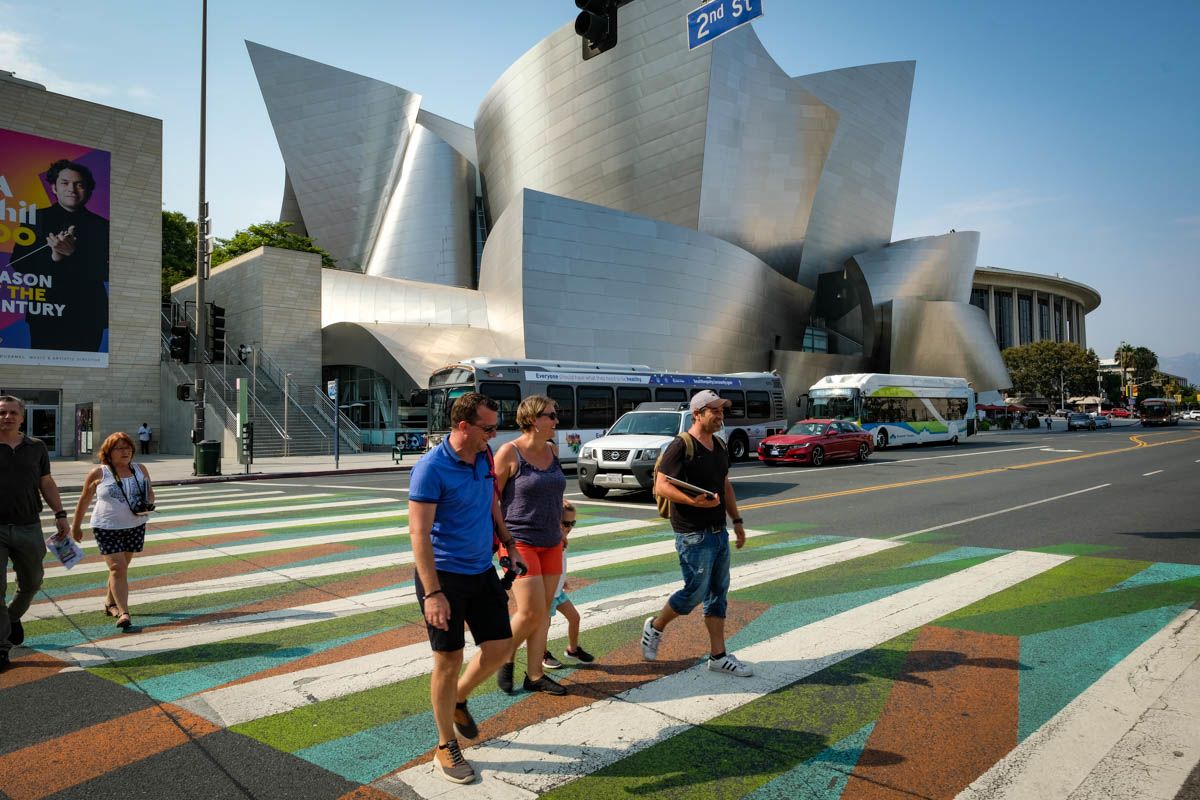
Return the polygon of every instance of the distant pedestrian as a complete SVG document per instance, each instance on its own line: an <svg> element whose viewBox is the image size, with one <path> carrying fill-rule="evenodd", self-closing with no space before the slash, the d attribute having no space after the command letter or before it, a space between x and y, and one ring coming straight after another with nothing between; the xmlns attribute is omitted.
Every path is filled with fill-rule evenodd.
<svg viewBox="0 0 1200 800"><path fill-rule="evenodd" d="M1049 415L1047 415L1046 420L1046 426L1047 430L1051 430L1052 428L1052 417Z"/></svg>
<svg viewBox="0 0 1200 800"><path fill-rule="evenodd" d="M140 444L140 453L147 456L150 452L150 444L152 436L152 432L151 428L147 422L143 422L138 429L137 433Z"/></svg>
<svg viewBox="0 0 1200 800"><path fill-rule="evenodd" d="M568 646L563 654L567 664L586 664L594 662L594 657L583 648L579 641L581 618L579 613L565 591L566 571L566 550L568 546L569 536L577 521L577 513L573 504L564 498L561 523L563 546L563 573L560 577L555 596L551 602L550 613L551 618L556 612L561 612L568 623ZM543 657L543 667L550 669L560 669L565 664L546 650Z"/></svg>
<svg viewBox="0 0 1200 800"><path fill-rule="evenodd" d="M25 417L25 402L14 396L0 394L0 486L4 487L0 495L0 672L9 666L11 648L24 642L24 631L21 619L41 586L44 574L43 559L47 551L40 520L43 498L53 511L58 536L68 536L70 530L58 488L51 474L49 455L44 443L21 432ZM7 571L10 558L13 564L17 588L11 603L4 607L3 602L7 589Z"/></svg>
<svg viewBox="0 0 1200 800"><path fill-rule="evenodd" d="M730 576L730 556L726 515L733 520L737 549L744 547L746 535L732 486L728 478L729 460L725 444L714 435L723 427L724 412L732 403L710 390L702 390L691 399L692 424L687 432L676 437L661 457L654 487L655 494L671 501L670 517L685 586L672 595L657 615L644 622L641 644L643 658L651 662L656 659L663 631L676 617L689 614L702 601L710 646L708 669L722 674L747 677L753 674L752 668L727 652L724 634ZM669 481L668 477L684 481L707 492L701 495L687 493ZM684 435L690 437L692 446L686 446Z"/></svg>
<svg viewBox="0 0 1200 800"><path fill-rule="evenodd" d="M77 543L83 539L82 519L95 495L96 503L90 520L93 536L109 570L104 606L106 615L116 618L117 628L128 629L132 625L128 602L128 570L134 554L143 552L146 520L154 505L154 494L150 476L144 466L134 463L134 447L132 438L121 431L108 436L101 446L98 456L100 464L86 475L71 525L72 534Z"/></svg>
<svg viewBox="0 0 1200 800"><path fill-rule="evenodd" d="M456 734L470 740L478 736L478 727L467 708L467 696L506 661L512 645L507 596L493 566L492 538L497 535L503 545L512 547L513 541L503 522L495 493L495 478L489 444L499 424L499 403L474 391L457 398L450 412L451 432L416 464L410 478L409 505L410 540L416 572L415 591L425 619L434 660L431 678L431 704L438 737L434 768L448 781L461 784L473 782L477 773L463 755ZM460 677L465 637L464 625L469 627L479 650ZM525 564L515 547L510 554L517 567Z"/></svg>

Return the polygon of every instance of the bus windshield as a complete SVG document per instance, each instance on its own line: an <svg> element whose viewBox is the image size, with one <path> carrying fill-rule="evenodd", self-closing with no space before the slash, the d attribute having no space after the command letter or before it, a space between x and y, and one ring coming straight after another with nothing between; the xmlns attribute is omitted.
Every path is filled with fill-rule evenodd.
<svg viewBox="0 0 1200 800"><path fill-rule="evenodd" d="M621 416L608 432L609 435L624 434L640 434L664 436L672 436L679 432L681 415L677 413L631 413Z"/></svg>
<svg viewBox="0 0 1200 800"><path fill-rule="evenodd" d="M450 410L457 398L471 391L473 387L465 386L456 386L454 387L430 389L428 393L429 403L428 429L432 431L450 431Z"/></svg>
<svg viewBox="0 0 1200 800"><path fill-rule="evenodd" d="M855 410L855 398L851 396L812 396L810 405L809 416L815 418L856 420L858 416Z"/></svg>

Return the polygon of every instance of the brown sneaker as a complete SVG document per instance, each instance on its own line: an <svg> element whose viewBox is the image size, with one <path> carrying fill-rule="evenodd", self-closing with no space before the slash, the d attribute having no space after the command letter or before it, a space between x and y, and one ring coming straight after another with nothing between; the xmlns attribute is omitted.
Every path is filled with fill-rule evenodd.
<svg viewBox="0 0 1200 800"><path fill-rule="evenodd" d="M458 735L467 739L474 739L478 737L479 733L477 724L467 707L467 701L456 704L453 718L455 730Z"/></svg>
<svg viewBox="0 0 1200 800"><path fill-rule="evenodd" d="M476 777L475 770L463 755L457 740L451 740L445 744L439 745L435 752L435 756L433 761L435 772L439 773L445 780L458 784L467 784L473 782Z"/></svg>

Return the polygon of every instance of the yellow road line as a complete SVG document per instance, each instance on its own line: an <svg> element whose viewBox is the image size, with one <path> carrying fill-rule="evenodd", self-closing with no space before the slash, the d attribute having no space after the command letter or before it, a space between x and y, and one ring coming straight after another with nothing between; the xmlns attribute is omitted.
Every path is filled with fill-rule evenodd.
<svg viewBox="0 0 1200 800"><path fill-rule="evenodd" d="M1132 451L1142 448L1163 446L1200 440L1200 434L1194 434L1181 439L1151 443L1142 441L1141 436L1161 435L1168 432L1135 434L1128 438L1134 442L1133 446L1021 464L974 471L957 475L942 476L842 490L788 499L749 504L739 504L739 510L749 510L801 503L887 490L969 478L1015 470L1027 469Z"/></svg>

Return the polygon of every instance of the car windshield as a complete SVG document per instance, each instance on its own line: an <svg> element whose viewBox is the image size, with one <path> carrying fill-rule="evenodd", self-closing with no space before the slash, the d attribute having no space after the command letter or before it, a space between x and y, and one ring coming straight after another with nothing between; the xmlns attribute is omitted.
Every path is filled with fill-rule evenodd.
<svg viewBox="0 0 1200 800"><path fill-rule="evenodd" d="M608 431L608 435L627 434L636 434L666 436L674 436L679 430L681 414L677 413L666 412L662 413L629 413L622 416Z"/></svg>
<svg viewBox="0 0 1200 800"><path fill-rule="evenodd" d="M824 423L805 422L799 422L792 426L788 430L788 434L793 435L820 435L825 432L826 426Z"/></svg>
<svg viewBox="0 0 1200 800"><path fill-rule="evenodd" d="M1079 413L1074 413L1069 416L1075 420L1085 420L1089 419L1088 415Z"/></svg>

